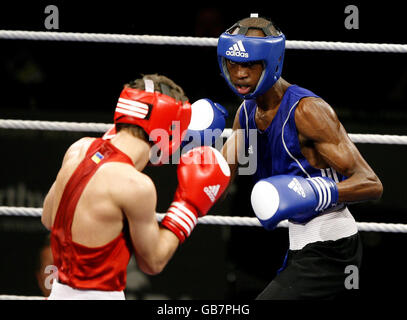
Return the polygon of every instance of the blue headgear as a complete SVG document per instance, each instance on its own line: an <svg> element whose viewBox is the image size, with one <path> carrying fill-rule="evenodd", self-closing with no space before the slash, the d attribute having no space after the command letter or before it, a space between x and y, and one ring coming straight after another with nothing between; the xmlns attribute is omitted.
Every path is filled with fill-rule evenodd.
<svg viewBox="0 0 407 320"><path fill-rule="evenodd" d="M252 99L264 93L273 86L276 81L280 78L283 64L285 47L285 36L281 33L277 36L273 36L269 29L271 22L268 26L261 28L241 26L239 21L220 36L218 41L217 52L219 66L223 76L230 87L237 95L245 99ZM241 95L230 80L230 76L226 64L226 59L230 60L237 63L242 63L258 61L263 61L263 72L254 91L246 95ZM258 29L264 31L265 37L256 37L246 36L248 29ZM237 27L239 28L237 34L231 34Z"/></svg>

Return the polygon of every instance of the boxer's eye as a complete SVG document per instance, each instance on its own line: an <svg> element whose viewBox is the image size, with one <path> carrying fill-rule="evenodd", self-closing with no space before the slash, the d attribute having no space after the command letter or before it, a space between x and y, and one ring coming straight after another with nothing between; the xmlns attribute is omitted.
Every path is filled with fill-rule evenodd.
<svg viewBox="0 0 407 320"><path fill-rule="evenodd" d="M236 65L237 63L233 61L227 59L227 63L232 66Z"/></svg>
<svg viewBox="0 0 407 320"><path fill-rule="evenodd" d="M252 67L259 64L262 64L262 61L249 61L251 62L242 63L242 65L248 67Z"/></svg>
<svg viewBox="0 0 407 320"><path fill-rule="evenodd" d="M262 61L257 61L241 62L242 63L232 61L227 59L227 63L231 66L234 66L239 65L243 67L250 68L259 64L262 64Z"/></svg>

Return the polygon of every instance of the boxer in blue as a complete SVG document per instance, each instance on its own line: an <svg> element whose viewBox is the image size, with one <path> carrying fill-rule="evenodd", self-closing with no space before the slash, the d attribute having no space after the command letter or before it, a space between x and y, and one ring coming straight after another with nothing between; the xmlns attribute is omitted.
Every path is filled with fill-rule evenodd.
<svg viewBox="0 0 407 320"><path fill-rule="evenodd" d="M232 172L236 174L238 167L238 157L241 152L251 153L256 162L257 168L253 175L255 183L251 195L251 203L254 212L266 230L273 230L281 220L289 220L289 248L282 268L268 286L258 295L257 299L328 299L340 296L345 290L345 268L349 265L360 267L362 252L361 244L355 220L347 207L349 203L380 199L383 189L381 182L350 139L332 107L324 100L312 92L297 85L291 84L281 77L285 46L285 36L270 20L253 16L238 22L219 37L217 51L219 67L229 87L243 100L235 115L232 133L221 150L228 162ZM256 144L254 149L249 140L250 132L256 132Z"/></svg>

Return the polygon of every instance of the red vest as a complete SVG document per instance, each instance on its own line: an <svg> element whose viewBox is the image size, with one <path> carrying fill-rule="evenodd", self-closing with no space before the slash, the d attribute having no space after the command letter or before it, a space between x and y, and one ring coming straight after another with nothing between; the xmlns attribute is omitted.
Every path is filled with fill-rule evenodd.
<svg viewBox="0 0 407 320"><path fill-rule="evenodd" d="M103 246L97 247L89 247L76 243L72 239L71 228L75 210L79 199L85 187L98 168L106 162L120 162L133 164L130 158L106 140L96 139L90 146L83 161L79 165L67 183L60 202L51 233L51 246L55 265L58 269L58 281L73 288L81 289L111 291L119 291L124 290L126 283L127 268L131 254L131 242L128 235L127 228L123 229L119 236Z"/></svg>

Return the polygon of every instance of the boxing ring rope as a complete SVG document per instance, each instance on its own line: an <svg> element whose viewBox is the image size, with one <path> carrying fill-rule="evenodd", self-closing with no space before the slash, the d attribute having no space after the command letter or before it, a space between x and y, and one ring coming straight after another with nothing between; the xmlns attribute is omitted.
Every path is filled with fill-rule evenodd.
<svg viewBox="0 0 407 320"><path fill-rule="evenodd" d="M41 31L5 30L0 30L0 39L28 40L63 41L86 42L117 43L136 44L165 45L207 46L217 46L218 38L177 36L145 35L114 34L92 33L53 32ZM403 44L364 43L343 42L311 41L286 40L286 49L317 50L351 51L370 52L407 53L407 45Z"/></svg>
<svg viewBox="0 0 407 320"><path fill-rule="evenodd" d="M0 39L15 40L48 41L67 41L82 42L139 44L156 45L217 46L218 38L191 37L187 36L178 37L174 36L89 33L59 32L12 30L0 30ZM407 44L366 43L287 40L286 49L305 50L321 50L344 51L395 53L407 53ZM91 123L43 121L0 119L0 129L46 130L53 131L98 132L106 132L112 124L96 123ZM198 224L226 225L231 226L261 226L260 222L255 217L237 217L208 215L198 219ZM388 144L407 145L407 136L371 134L348 134L354 143L367 143ZM358 231L377 232L407 233L407 225L390 223L357 222ZM0 206L0 216L41 217L42 208L10 207ZM44 300L44 297L30 296L0 295L0 300ZM222 138L228 138L233 131L227 127L222 134ZM277 227L288 227L288 221L281 221ZM165 214L157 213L157 221L161 220Z"/></svg>
<svg viewBox="0 0 407 320"><path fill-rule="evenodd" d="M90 132L106 132L113 124L99 123L69 122L47 121L0 119L0 129L15 129L38 130L61 131ZM407 136L395 135L367 134L354 134L350 133L349 136L354 143L364 143L387 144L407 145ZM232 134L232 128L226 128L220 137L227 138Z"/></svg>
<svg viewBox="0 0 407 320"><path fill-rule="evenodd" d="M198 219L198 224L215 225L261 227L261 225L257 218L253 217L220 216L216 215L208 215ZM370 232L378 232L401 233L407 233L407 225L402 224L388 223L356 222L359 231ZM11 216L34 217L41 217L42 213L42 208L22 207L16 207L0 206L0 216ZM288 228L288 221L285 220L279 223L277 227L281 227ZM157 220L160 222L164 217L166 213L157 213Z"/></svg>
<svg viewBox="0 0 407 320"><path fill-rule="evenodd" d="M0 300L46 300L46 298L45 297L37 296L26 296L8 295L0 295Z"/></svg>

